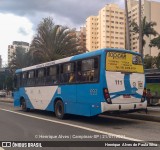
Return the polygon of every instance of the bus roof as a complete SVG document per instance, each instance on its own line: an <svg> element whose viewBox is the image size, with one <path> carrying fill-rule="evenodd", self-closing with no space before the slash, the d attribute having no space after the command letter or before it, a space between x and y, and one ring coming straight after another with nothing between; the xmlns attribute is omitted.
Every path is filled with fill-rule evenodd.
<svg viewBox="0 0 160 150"><path fill-rule="evenodd" d="M60 59L53 61L48 62L35 65L20 69L17 69L15 73L19 73L25 71L37 69L43 67L45 67L57 64L66 62L71 61L72 61L85 58L94 56L102 54L103 52L110 51L118 51L131 53L140 55L139 53L131 51L131 50L120 49L112 48L106 48L98 50L97 50L90 52L85 53L73 56Z"/></svg>

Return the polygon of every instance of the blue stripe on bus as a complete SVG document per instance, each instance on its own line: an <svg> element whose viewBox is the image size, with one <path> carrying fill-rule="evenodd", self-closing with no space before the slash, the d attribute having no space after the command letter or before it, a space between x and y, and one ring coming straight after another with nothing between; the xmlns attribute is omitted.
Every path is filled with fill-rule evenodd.
<svg viewBox="0 0 160 150"><path fill-rule="evenodd" d="M117 92L110 93L110 95L116 95L110 98L112 99L116 99L115 98L119 97L124 94L131 94L131 96L136 98L140 98L143 96L141 95L136 92L138 89L135 87L132 88L130 82L130 74L125 74L124 76L124 80L125 90Z"/></svg>

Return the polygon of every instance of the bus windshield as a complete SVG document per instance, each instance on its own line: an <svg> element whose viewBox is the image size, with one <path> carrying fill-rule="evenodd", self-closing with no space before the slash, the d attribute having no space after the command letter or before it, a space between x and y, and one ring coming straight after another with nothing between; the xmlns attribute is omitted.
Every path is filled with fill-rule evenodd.
<svg viewBox="0 0 160 150"><path fill-rule="evenodd" d="M111 51L113 52L109 51L111 52L107 52L106 59L106 70L109 71L121 72L138 73L144 73L143 65L141 56L139 55L129 53L125 52L120 52L114 51L116 52Z"/></svg>

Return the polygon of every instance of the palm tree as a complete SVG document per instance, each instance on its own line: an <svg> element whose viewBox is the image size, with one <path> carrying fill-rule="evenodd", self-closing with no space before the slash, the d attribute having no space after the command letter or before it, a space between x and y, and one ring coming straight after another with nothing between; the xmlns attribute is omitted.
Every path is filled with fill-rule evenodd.
<svg viewBox="0 0 160 150"><path fill-rule="evenodd" d="M158 47L156 48L160 49L160 34L159 36L151 40L150 45L148 46L153 47Z"/></svg>
<svg viewBox="0 0 160 150"><path fill-rule="evenodd" d="M43 62L50 61L65 57L73 55L80 53L82 53L82 51L78 51L82 48L81 47L77 38L76 39L76 34L75 30L72 29L72 30L67 27L58 25L55 25L52 20L52 18L48 17L50 18L44 18L37 28L37 33L34 38L31 44L31 48L30 50L32 54L41 57Z"/></svg>
<svg viewBox="0 0 160 150"><path fill-rule="evenodd" d="M139 0L139 51L143 58L143 41L142 28L141 14L142 10L141 12L141 0Z"/></svg>
<svg viewBox="0 0 160 150"><path fill-rule="evenodd" d="M145 36L150 37L148 36L152 35L156 36L157 34L157 33L154 29L153 27L156 25L156 22L152 22L151 20L151 22L147 22L146 19L146 17L144 17L142 21L141 27L142 29L142 53L141 53L143 57L143 47L144 47L146 43L144 39ZM132 28L131 32L134 32L138 34L140 31L140 29L138 25L136 24L138 23L132 22L131 24Z"/></svg>
<svg viewBox="0 0 160 150"><path fill-rule="evenodd" d="M126 21L126 49L130 49L130 39L129 26L128 13L128 7L127 0L123 0L125 1L125 7Z"/></svg>

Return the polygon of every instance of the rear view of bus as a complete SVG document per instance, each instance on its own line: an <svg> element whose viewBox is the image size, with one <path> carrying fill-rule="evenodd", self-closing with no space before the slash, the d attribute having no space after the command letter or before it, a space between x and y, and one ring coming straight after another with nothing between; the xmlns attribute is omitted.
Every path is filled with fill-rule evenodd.
<svg viewBox="0 0 160 150"><path fill-rule="evenodd" d="M119 111L134 112L140 110L146 110L147 104L146 99L145 78L143 65L141 56L137 53L132 53L128 51L127 52L123 51L107 51L106 56L105 72L106 78L106 86L103 90L104 96L106 102L102 102L101 106L102 112L111 111Z"/></svg>

